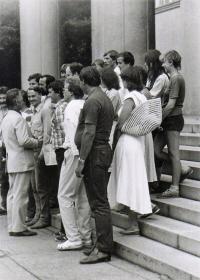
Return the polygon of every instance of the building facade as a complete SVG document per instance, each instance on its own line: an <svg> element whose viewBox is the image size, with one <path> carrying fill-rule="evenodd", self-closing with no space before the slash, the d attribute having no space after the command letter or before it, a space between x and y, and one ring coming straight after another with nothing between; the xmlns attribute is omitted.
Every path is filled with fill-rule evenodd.
<svg viewBox="0 0 200 280"><path fill-rule="evenodd" d="M72 6L76 4L77 6L74 11L78 11L78 7L85 6L88 12L80 10L80 20L79 25L84 24L87 35L91 36L91 58L86 61L91 61L102 56L107 50L115 49L121 52L125 50L133 52L136 60L136 64L144 64L144 53L149 49L156 48L163 52L172 49L179 51L182 56L182 71L186 81L186 100L184 110L184 115L200 115L200 81L199 77L200 73L200 31L200 1L198 0L82 0L19 0L20 20L21 64L21 73L22 87L27 89L27 78L30 74L35 72L48 73L58 77L61 64L64 63L62 44L63 38L60 34L61 16L61 12L59 7L64 7L63 3L68 3ZM66 17L70 14L66 7ZM73 22L70 17L69 23ZM80 51L85 48L81 46ZM82 57L86 56L83 52ZM67 46L68 41L64 43Z"/></svg>

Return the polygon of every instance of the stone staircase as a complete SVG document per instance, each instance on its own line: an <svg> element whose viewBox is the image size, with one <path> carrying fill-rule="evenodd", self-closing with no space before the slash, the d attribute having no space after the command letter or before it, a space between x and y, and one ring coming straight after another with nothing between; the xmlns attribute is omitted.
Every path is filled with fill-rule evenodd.
<svg viewBox="0 0 200 280"><path fill-rule="evenodd" d="M119 233L119 229L128 227L128 218L126 215L113 212L112 217L114 229L115 253L119 256L126 260L168 277L168 279L181 280L195 280L200 279L200 120L189 119L186 123L183 131L181 135L181 144L180 148L182 163L192 167L194 171L190 178L183 181L180 186L180 198L159 199L153 194L152 199L161 209L159 215L154 215L145 219L140 219L139 223L141 232L141 236L124 236ZM162 181L167 184L171 182L171 177L168 173L162 176ZM52 224L58 227L58 218L53 216Z"/></svg>

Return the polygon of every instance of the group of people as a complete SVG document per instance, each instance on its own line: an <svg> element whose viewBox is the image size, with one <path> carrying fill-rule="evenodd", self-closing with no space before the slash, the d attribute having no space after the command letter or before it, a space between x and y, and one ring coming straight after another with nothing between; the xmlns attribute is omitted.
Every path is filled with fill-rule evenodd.
<svg viewBox="0 0 200 280"><path fill-rule="evenodd" d="M32 74L28 77L29 87L27 91L15 88L11 90L4 86L0 87L1 169L1 202L0 215L7 214L8 228L9 235L14 237L35 235L38 233L29 229L38 229L50 226L51 218L50 208L59 207L62 221L61 229L56 235L56 240L60 242L56 248L60 251L83 249L86 256L79 262L83 264L96 263L110 260L113 246L113 237L111 215L111 211L127 211L131 226L120 232L124 234L139 234L138 217L146 217L159 211L158 207L151 202L150 193L151 182L159 182L153 185L158 192L163 163L168 163L172 171L172 183L170 187L160 194L160 198L175 197L179 196L179 183L192 172L192 168L182 169L179 152L179 136L184 124L182 112L185 95L185 84L183 76L179 71L181 66L181 55L175 50L162 54L157 50L149 50L144 57L144 67L135 65L134 55L130 52L119 53L113 49L104 54L103 59L96 59L91 66L84 67L78 62L61 65L61 77L57 80L51 75ZM161 126L151 133L141 136L129 135L122 132L122 128L135 108L150 99L161 98L163 117ZM92 234L91 215L94 219L96 232L95 242ZM168 154L162 150L166 144L168 148Z"/></svg>

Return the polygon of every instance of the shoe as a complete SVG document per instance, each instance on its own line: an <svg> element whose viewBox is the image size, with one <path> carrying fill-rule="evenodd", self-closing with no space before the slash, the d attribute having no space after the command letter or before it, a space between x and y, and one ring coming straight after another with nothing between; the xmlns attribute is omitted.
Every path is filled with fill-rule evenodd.
<svg viewBox="0 0 200 280"><path fill-rule="evenodd" d="M63 241L63 242L67 240L67 238L65 234L60 231L58 233L57 231L54 235L55 237L55 241L58 242Z"/></svg>
<svg viewBox="0 0 200 280"><path fill-rule="evenodd" d="M18 232L9 232L9 235L15 237L26 237L33 236L37 235L37 232L35 232L28 230L24 230L26 231Z"/></svg>
<svg viewBox="0 0 200 280"><path fill-rule="evenodd" d="M0 216L6 215L7 214L7 210L2 208L0 208Z"/></svg>
<svg viewBox="0 0 200 280"><path fill-rule="evenodd" d="M90 254L90 255L80 261L80 264L93 264L103 262L107 262L111 260L111 255L100 251L98 249L94 251Z"/></svg>
<svg viewBox="0 0 200 280"><path fill-rule="evenodd" d="M128 228L120 231L121 234L124 235L139 235L140 232L138 227L136 226L132 226Z"/></svg>
<svg viewBox="0 0 200 280"><path fill-rule="evenodd" d="M157 198L162 198L160 199L164 198L162 199L167 198L174 198L179 196L179 190L177 186L177 188L173 187L171 187L162 193L158 195L157 194Z"/></svg>
<svg viewBox="0 0 200 280"><path fill-rule="evenodd" d="M188 177L191 175L192 175L193 171L194 170L190 167L188 167L187 171L185 171L182 173L181 173L179 182L181 183L182 182Z"/></svg>
<svg viewBox="0 0 200 280"><path fill-rule="evenodd" d="M160 208L156 205L154 203L154 205L152 209L152 213L145 214L140 216L140 218L142 218L143 219L148 217L154 214L157 214L160 210Z"/></svg>
<svg viewBox="0 0 200 280"><path fill-rule="evenodd" d="M82 249L82 241L77 241L71 242L68 240L60 244L58 244L57 249L60 251L66 251L75 250Z"/></svg>
<svg viewBox="0 0 200 280"><path fill-rule="evenodd" d="M38 220L35 224L31 226L31 229L38 229L45 228L50 226L50 223L41 221L42 220Z"/></svg>

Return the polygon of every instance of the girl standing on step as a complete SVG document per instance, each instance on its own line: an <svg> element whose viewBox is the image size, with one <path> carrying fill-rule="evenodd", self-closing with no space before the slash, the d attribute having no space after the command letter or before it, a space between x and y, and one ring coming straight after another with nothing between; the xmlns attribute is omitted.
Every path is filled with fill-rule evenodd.
<svg viewBox="0 0 200 280"><path fill-rule="evenodd" d="M184 118L183 120L182 110L185 97L185 83L184 79L182 75L179 71L181 67L181 56L177 51L173 50L167 52L164 56L162 65L170 77L169 88L168 90L169 98L168 102L166 106L163 110L163 121L161 125L164 130L157 133L154 140L155 148L155 153L158 158L162 160L166 161L170 163L172 167L172 184L169 189L168 189L159 196L162 198L173 197L177 197L179 194L179 185L181 174L181 166L179 148L179 143L180 133L183 128L184 124ZM166 144L168 148L168 153L163 152L163 149Z"/></svg>
<svg viewBox="0 0 200 280"><path fill-rule="evenodd" d="M169 84L169 78L164 69L160 60L161 55L160 51L156 49L153 49L146 52L144 59L145 61L145 67L147 70L147 78L146 85L142 92L147 98L148 99L157 98L161 98L161 103L163 108L166 104L167 98L168 98L167 91ZM152 192L153 191L157 191L158 186L160 179L161 174L162 162L156 158L155 157L156 170L157 178L155 179L154 173L150 172L151 178L151 180L149 180ZM154 138L159 131L159 128L152 132ZM157 180L158 184L154 184ZM149 169L150 170L154 171L155 170Z"/></svg>

